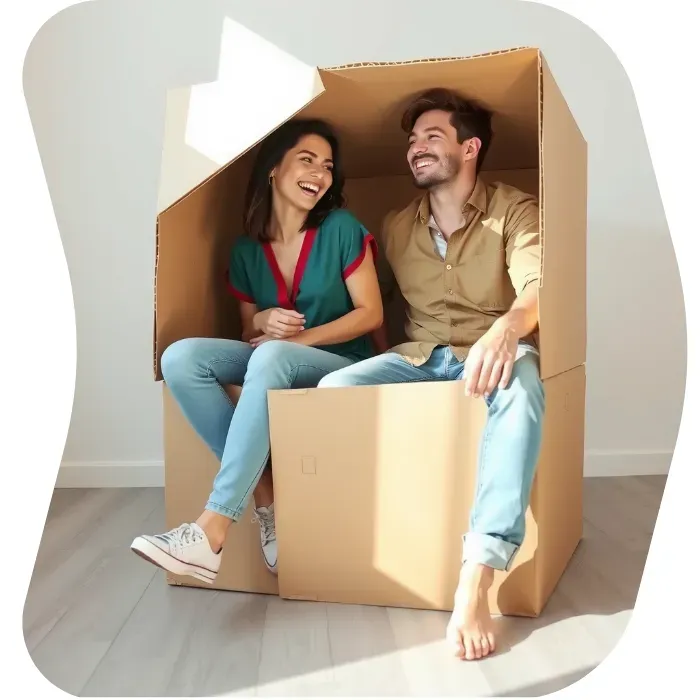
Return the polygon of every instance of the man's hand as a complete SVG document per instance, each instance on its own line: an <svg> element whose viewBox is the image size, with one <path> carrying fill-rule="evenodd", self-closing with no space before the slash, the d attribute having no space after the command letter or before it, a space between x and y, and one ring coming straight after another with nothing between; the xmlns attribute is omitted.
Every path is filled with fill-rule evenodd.
<svg viewBox="0 0 700 700"><path fill-rule="evenodd" d="M465 395L478 398L482 395L488 397L496 388L505 389L510 380L518 346L519 336L515 329L504 323L497 321L471 349L464 365Z"/></svg>
<svg viewBox="0 0 700 700"><path fill-rule="evenodd" d="M256 314L253 321L255 328L270 339L285 339L293 336L303 330L305 319L303 315L294 310L290 310L279 308L271 308Z"/></svg>

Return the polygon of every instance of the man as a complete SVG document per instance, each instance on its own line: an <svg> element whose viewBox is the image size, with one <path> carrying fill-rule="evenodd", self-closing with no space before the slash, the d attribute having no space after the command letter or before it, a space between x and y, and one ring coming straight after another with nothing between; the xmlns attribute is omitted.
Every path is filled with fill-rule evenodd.
<svg viewBox="0 0 700 700"><path fill-rule="evenodd" d="M383 250L406 303L408 341L377 356L326 376L318 386L335 387L421 381L464 380L466 395L486 400L489 410L480 452L478 482L468 531L463 538L462 568L446 636L458 657L477 660L493 652L495 644L487 594L496 570L508 570L524 536L525 516L541 442L544 393L539 371L539 357L533 336L538 322L538 283L540 272L539 210L535 198L503 183L487 185L479 174L491 140L491 116L486 110L450 91L433 88L413 101L404 114L401 126L408 135L407 159L417 187L427 192L402 211L387 216L380 235Z"/></svg>

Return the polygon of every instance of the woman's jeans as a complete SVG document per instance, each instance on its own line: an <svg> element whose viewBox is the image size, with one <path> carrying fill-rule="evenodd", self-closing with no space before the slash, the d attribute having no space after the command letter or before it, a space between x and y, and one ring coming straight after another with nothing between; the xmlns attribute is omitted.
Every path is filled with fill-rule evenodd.
<svg viewBox="0 0 700 700"><path fill-rule="evenodd" d="M289 342L277 340L267 341L255 349L247 343L228 339L188 338L171 344L163 353L161 364L164 380L188 421L221 462L206 509L223 515L237 521L243 513L269 459L270 447L267 391L272 390L298 388L314 388L326 374L350 366L352 361L329 352ZM239 401L234 405L222 387L227 384L243 386Z"/></svg>

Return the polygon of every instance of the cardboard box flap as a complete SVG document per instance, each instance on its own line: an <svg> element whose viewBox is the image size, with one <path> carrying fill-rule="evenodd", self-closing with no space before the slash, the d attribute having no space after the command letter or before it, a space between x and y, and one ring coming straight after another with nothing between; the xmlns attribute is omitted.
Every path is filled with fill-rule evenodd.
<svg viewBox="0 0 700 700"><path fill-rule="evenodd" d="M543 57L541 63L542 97L541 216L543 259L539 298L542 357L541 372L544 379L557 375L584 363L586 358L586 317L587 155L587 145Z"/></svg>
<svg viewBox="0 0 700 700"><path fill-rule="evenodd" d="M302 112L300 116L326 119L336 127L342 140L348 178L406 175L406 136L399 128L401 113L412 96L426 89L438 86L450 88L473 97L494 112L494 141L484 165L485 170L512 170L537 168L539 158L538 135L538 93L539 49L520 49L469 58L350 66L320 71L326 91Z"/></svg>

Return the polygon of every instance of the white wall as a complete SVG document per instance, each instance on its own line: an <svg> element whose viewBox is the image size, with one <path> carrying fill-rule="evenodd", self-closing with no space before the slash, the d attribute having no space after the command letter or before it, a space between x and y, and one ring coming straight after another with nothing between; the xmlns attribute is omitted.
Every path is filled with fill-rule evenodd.
<svg viewBox="0 0 700 700"><path fill-rule="evenodd" d="M60 480L65 484L157 483L161 476L162 446L160 386L152 381L151 358L154 240L166 89L216 79L223 17L231 17L305 62L323 66L357 61L402 60L425 56L466 55L521 45L540 46L589 144L589 316L587 437L588 473L667 472L676 438L685 383L686 345L683 298L674 253L631 85L612 51L590 30L572 18L549 7L516 0L402 0L400 14L389 11L397 4L372 0L315 3L215 0L96 0L71 7L45 24L29 49L25 70L25 91L69 267L76 311L78 353L75 401Z"/></svg>

